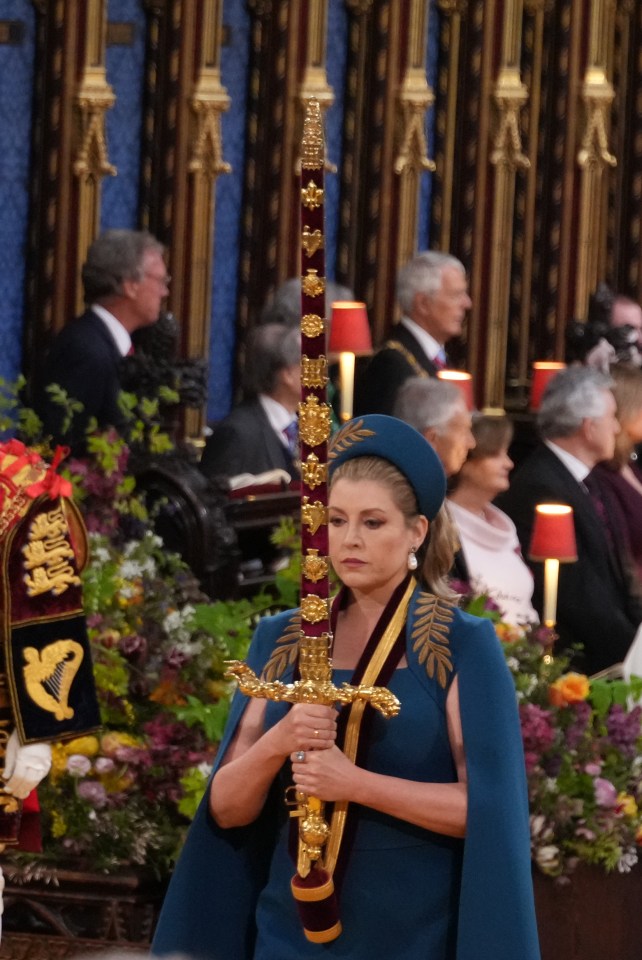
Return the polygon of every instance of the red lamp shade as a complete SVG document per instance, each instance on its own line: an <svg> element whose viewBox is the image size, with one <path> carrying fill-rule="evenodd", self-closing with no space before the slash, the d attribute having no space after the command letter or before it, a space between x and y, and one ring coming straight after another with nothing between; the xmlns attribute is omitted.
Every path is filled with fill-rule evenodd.
<svg viewBox="0 0 642 960"><path fill-rule="evenodd" d="M559 361L538 361L533 364L529 406L532 411L539 409L543 393L549 381L562 370L566 368L566 363Z"/></svg>
<svg viewBox="0 0 642 960"><path fill-rule="evenodd" d="M460 390L463 395L468 410L471 411L475 409L472 375L467 372L444 369L437 372L437 377L441 380L450 382Z"/></svg>
<svg viewBox="0 0 642 960"><path fill-rule="evenodd" d="M535 509L535 516L529 551L529 555L532 560L543 561L550 559L554 559L560 562L573 562L577 560L577 552L573 513L572 507L564 504L538 504Z"/></svg>
<svg viewBox="0 0 642 960"><path fill-rule="evenodd" d="M331 320L328 353L337 354L348 352L358 355L365 355L371 353L373 348L365 302L336 301L331 304Z"/></svg>

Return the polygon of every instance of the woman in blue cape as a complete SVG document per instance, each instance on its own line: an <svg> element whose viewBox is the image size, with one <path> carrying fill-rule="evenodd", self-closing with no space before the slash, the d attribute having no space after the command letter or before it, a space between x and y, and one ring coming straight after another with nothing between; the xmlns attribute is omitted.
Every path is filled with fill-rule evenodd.
<svg viewBox="0 0 642 960"><path fill-rule="evenodd" d="M236 695L213 775L172 878L153 943L154 957L180 952L196 960L302 960L325 957L360 960L376 956L407 960L539 960L531 876L529 822L522 744L513 683L491 623L460 612L444 578L453 557L440 538L438 516L445 493L445 478L437 456L419 432L394 418L372 415L346 426L330 454L331 483L328 510L330 559L342 586L331 608L333 681L384 685L402 701L398 716L386 720L371 708L278 703ZM329 943L315 943L306 938L289 884L296 865L296 825L283 801L284 790L293 783L301 792L324 800L333 838L333 872L343 932ZM247 658L249 666L268 680L293 681L301 619L297 610L265 618L258 626Z"/></svg>

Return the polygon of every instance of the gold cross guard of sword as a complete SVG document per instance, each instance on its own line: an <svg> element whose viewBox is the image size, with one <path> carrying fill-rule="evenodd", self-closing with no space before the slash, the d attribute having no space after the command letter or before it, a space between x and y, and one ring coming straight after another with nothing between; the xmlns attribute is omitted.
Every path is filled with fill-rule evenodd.
<svg viewBox="0 0 642 960"><path fill-rule="evenodd" d="M328 706L349 704L358 699L368 702L386 718L396 716L400 708L399 699L386 688L375 686L355 686L345 682L337 687L332 681L332 664L329 656L330 638L327 632L318 637L307 637L302 631L299 646L299 667L302 678L291 683L276 681L262 681L243 661L231 661L227 663L227 675L236 679L241 692L248 696L281 702L322 704ZM320 859L323 847L329 836L330 828L323 816L323 801L296 791L296 798L291 816L300 817L297 871L302 878L308 875L312 862Z"/></svg>

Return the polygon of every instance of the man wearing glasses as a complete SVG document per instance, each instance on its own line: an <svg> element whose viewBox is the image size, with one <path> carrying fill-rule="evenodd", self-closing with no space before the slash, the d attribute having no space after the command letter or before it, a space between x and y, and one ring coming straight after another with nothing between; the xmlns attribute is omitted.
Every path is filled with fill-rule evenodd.
<svg viewBox="0 0 642 960"><path fill-rule="evenodd" d="M52 341L35 405L43 421L45 431L54 441L68 443L76 453L82 451L89 422L94 417L99 430L111 426L122 432L126 422L118 401L121 385L122 358L133 352L132 333L157 322L170 282L164 259L165 249L149 232L119 229L105 231L91 244L82 272L86 311L62 329ZM81 410L76 403L71 418L64 405L55 401L52 384L62 388L70 399L83 405Z"/></svg>

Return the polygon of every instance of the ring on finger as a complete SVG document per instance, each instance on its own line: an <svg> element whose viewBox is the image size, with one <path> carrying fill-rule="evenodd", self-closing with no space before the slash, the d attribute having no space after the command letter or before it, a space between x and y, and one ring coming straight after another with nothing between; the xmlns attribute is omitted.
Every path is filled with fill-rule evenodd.
<svg viewBox="0 0 642 960"><path fill-rule="evenodd" d="M314 736L316 739L319 735L319 731L320 730L316 729L314 731Z"/></svg>
<svg viewBox="0 0 642 960"><path fill-rule="evenodd" d="M302 750L295 752L294 757L295 761L300 762L304 762L305 760L305 755L306 757L305 751Z"/></svg>

